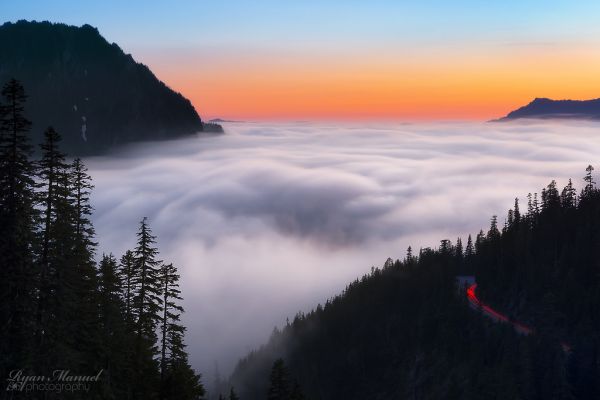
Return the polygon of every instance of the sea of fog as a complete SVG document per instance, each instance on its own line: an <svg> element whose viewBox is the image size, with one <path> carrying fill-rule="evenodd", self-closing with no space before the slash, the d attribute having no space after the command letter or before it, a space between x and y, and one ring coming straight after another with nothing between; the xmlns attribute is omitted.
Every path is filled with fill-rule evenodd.
<svg viewBox="0 0 600 400"><path fill-rule="evenodd" d="M532 123L339 124L327 123L225 123L226 135L136 145L108 157L95 157L87 160L96 188L92 198L100 252L112 252L118 257L134 245L139 220L146 215L157 238L162 258L180 268L186 313L183 319L188 328L186 340L193 365L205 375L204 381L211 381L216 361L223 375L228 375L237 359L266 341L274 326L281 326L298 311L307 311L343 289L348 282L385 262L387 257L402 258L409 244L415 249L438 246L440 239L455 239L488 227L490 217L497 213L501 224L516 195L525 202L527 193L537 191L555 178L562 187L570 176L579 188L588 163L600 166L600 124L571 122L558 124Z"/></svg>

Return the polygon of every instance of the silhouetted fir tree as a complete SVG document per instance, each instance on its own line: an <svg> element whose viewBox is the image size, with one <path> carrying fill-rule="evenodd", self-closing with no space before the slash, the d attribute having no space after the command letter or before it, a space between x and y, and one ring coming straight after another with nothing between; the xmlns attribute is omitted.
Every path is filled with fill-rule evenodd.
<svg viewBox="0 0 600 400"><path fill-rule="evenodd" d="M577 203L577 196L576 191L573 186L571 178L568 183L564 188L561 194L561 204L563 208L572 209L576 207Z"/></svg>
<svg viewBox="0 0 600 400"><path fill-rule="evenodd" d="M133 389L132 382L136 374L135 370L137 361L135 358L137 354L136 348L137 342L135 339L136 333L134 305L133 299L139 287L139 276L134 254L131 250L127 250L120 260L117 270L117 274L121 287L121 301L123 305L123 324L126 335L126 341L127 345L123 350L123 357L125 361L126 368L123 374L126 378L125 383L127 398L131 398Z"/></svg>
<svg viewBox="0 0 600 400"><path fill-rule="evenodd" d="M136 251L125 253L119 268L113 255L103 256L98 268L93 258L95 254L94 230L90 220L92 209L89 200L93 184L81 159L76 159L69 165L59 147L60 135L50 127L45 131L40 160L36 164L31 161L32 149L28 141L29 122L23 116L25 96L22 86L13 79L1 90L4 99L0 106L0 297L0 374L7 377L7 370L20 369L40 375L51 375L55 369L68 369L71 374L96 375L102 369L101 378L97 385L84 394L68 394L66 398L78 398L175 399L201 399L205 393L199 377L190 366L183 341L185 329L179 322L179 314L182 310L176 301L181 299L177 281L179 277L172 265L164 265L162 282L157 275L162 263L156 259L158 252L154 246L155 240L144 219L141 224ZM164 340L167 349L162 364L169 390L159 384L159 365L154 358L158 353L156 332L161 315L166 326ZM64 398L63 394L47 393L43 394L44 399ZM165 312L160 314L162 301L166 304ZM161 291L161 283L165 283L165 297Z"/></svg>
<svg viewBox="0 0 600 400"><path fill-rule="evenodd" d="M162 262L157 259L158 251L155 246L156 238L152 233L147 223L147 218L142 218L137 236L137 245L134 251L135 261L135 270L137 274L138 287L133 298L133 308L135 315L134 371L138 376L137 380L146 380L147 386L136 388L137 392L133 397L138 398L143 398L150 395L154 388L158 386L159 376L156 362L154 358L158 353L156 332L160 318L161 306L161 288L158 273Z"/></svg>
<svg viewBox="0 0 600 400"><path fill-rule="evenodd" d="M484 242L486 237L483 231L484 230L480 230L477 235L476 237L475 246L476 252L478 252L480 247L483 243Z"/></svg>
<svg viewBox="0 0 600 400"><path fill-rule="evenodd" d="M162 264L159 271L158 277L160 282L162 293L162 314L160 324L161 335L160 344L160 361L161 377L164 377L165 372L170 359L180 357L183 350L175 345L183 343L184 328L180 323L180 316L183 311L183 307L179 303L182 299L179 287L179 275L176 268L171 264Z"/></svg>
<svg viewBox="0 0 600 400"><path fill-rule="evenodd" d="M91 350L101 345L97 327L99 323L97 305L97 271L94 258L96 244L93 239L95 234L93 226L89 218L93 212L90 203L90 195L93 188L91 177L87 174L87 170L80 158L76 158L71 165L67 178L69 179L70 203L73 209L74 217L73 225L70 229L73 242L72 256L70 260L71 268L76 268L74 288L77 299L75 311L78 316L72 327L75 333L76 342L80 352L84 353L87 351L89 355L83 367L93 371L97 365L97 356L93 355Z"/></svg>
<svg viewBox="0 0 600 400"><path fill-rule="evenodd" d="M171 400L199 400L204 398L205 390L201 382L201 376L194 371L189 363L187 354L184 350L183 337L174 333L170 339L172 347L165 374L161 387L161 398Z"/></svg>
<svg viewBox="0 0 600 400"><path fill-rule="evenodd" d="M158 276L162 262L156 258L158 254L158 250L155 246L156 242L156 238L152 233L147 223L147 218L143 218L137 235L138 239L136 248L134 252L135 258L136 270L139 275L139 287L134 297L133 302L136 312L137 321L136 322L138 336L148 339L152 343L156 343L156 330L160 317L161 305L161 283Z"/></svg>
<svg viewBox="0 0 600 400"><path fill-rule="evenodd" d="M491 240L497 239L500 235L500 231L498 230L497 223L497 216L495 215L491 217L490 223L490 227L487 234L487 239L493 239Z"/></svg>
<svg viewBox="0 0 600 400"><path fill-rule="evenodd" d="M126 398L131 373L127 356L127 350L130 345L124 314L124 306L121 295L122 284L117 271L117 262L113 255L109 254L102 257L99 266L99 310L101 346L100 357L100 366L103 370L102 388L101 393L104 398Z"/></svg>
<svg viewBox="0 0 600 400"><path fill-rule="evenodd" d="M291 393L289 373L284 363L283 359L279 358L273 364L269 379L270 384L267 395L267 400L289 400Z"/></svg>
<svg viewBox="0 0 600 400"><path fill-rule="evenodd" d="M473 255L475 250L474 247L472 240L471 234L469 234L468 237L467 244L465 250L465 257L469 258L470 257Z"/></svg>
<svg viewBox="0 0 600 400"><path fill-rule="evenodd" d="M519 225L521 220L521 216L519 204L519 199L517 198L515 198L514 205L514 210L513 214L514 222L517 226Z"/></svg>
<svg viewBox="0 0 600 400"><path fill-rule="evenodd" d="M131 250L127 250L121 258L118 271L119 276L122 283L122 295L123 297L125 318L129 325L133 325L133 298L138 289L139 281L138 272L136 268L138 264L136 263L134 254Z"/></svg>
<svg viewBox="0 0 600 400"><path fill-rule="evenodd" d="M452 251L452 245L449 239L444 239L440 241L440 252L444 254L450 254Z"/></svg>
<svg viewBox="0 0 600 400"><path fill-rule="evenodd" d="M42 189L39 194L43 208L42 213L40 269L38 308L38 356L42 362L37 364L43 370L55 365L71 365L73 369L80 367L84 361L77 349L76 325L70 319L77 314L79 301L84 300L78 297L79 271L73 263L75 240L72 230L76 217L70 190L69 167L65 162L65 155L59 150L60 135L50 127L44 133L45 141L41 146L43 153L38 165Z"/></svg>
<svg viewBox="0 0 600 400"><path fill-rule="evenodd" d="M583 189L583 195L586 196L590 195L593 192L595 183L593 176L594 167L592 165L588 165L586 169L586 174L583 179L584 179L585 185Z"/></svg>
<svg viewBox="0 0 600 400"><path fill-rule="evenodd" d="M504 231L505 231L515 223L514 218L514 213L512 209L509 209L508 212L506 222L505 220Z"/></svg>
<svg viewBox="0 0 600 400"><path fill-rule="evenodd" d="M412 252L412 248L410 245L407 249L406 254L406 260L409 261L411 260L413 256Z"/></svg>
<svg viewBox="0 0 600 400"><path fill-rule="evenodd" d="M459 262L462 260L464 253L463 255L463 250L462 239L459 237L458 236L456 244L454 248L454 253L456 257Z"/></svg>
<svg viewBox="0 0 600 400"><path fill-rule="evenodd" d="M35 208L35 167L29 158L32 153L32 147L29 142L29 131L31 124L23 115L26 97L23 87L19 82L13 79L2 88L3 103L0 103L0 322L0 376L7 376L6 372L13 369L30 367L31 346L35 329L34 323L36 290L33 252L36 245L35 234L37 212Z"/></svg>
<svg viewBox="0 0 600 400"><path fill-rule="evenodd" d="M555 210L559 209L561 205L560 200L560 195L557 186L556 181L552 180L548 185L546 189L546 200L545 209L550 209Z"/></svg>

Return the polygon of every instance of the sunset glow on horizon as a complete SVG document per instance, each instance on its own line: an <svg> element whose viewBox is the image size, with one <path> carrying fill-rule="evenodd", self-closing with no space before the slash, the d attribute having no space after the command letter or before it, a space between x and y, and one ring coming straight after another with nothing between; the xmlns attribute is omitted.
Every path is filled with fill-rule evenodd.
<svg viewBox="0 0 600 400"><path fill-rule="evenodd" d="M63 0L47 5L25 3L2 11L7 20L44 19L78 25L86 23L96 26L109 41L117 43L137 60L148 65L158 78L190 99L203 119L219 118L241 120L485 120L500 117L538 97L561 99L587 99L600 97L600 30L594 17L600 14L600 5L594 2L534 1L526 3L511 1L486 6L474 1L445 2L441 1L413 2L376 1L367 5L360 2L307 2L283 4L267 0L258 4L247 1L201 2L185 0L166 11L158 2L130 2L126 4L110 1L111 7L95 6L97 13Z"/></svg>
<svg viewBox="0 0 600 400"><path fill-rule="evenodd" d="M344 56L336 60L310 60L304 63L277 65L267 62L248 62L244 69L226 59L209 64L195 63L195 70L183 62L179 65L165 64L151 54L145 55L156 72L165 82L188 97L204 117L213 118L256 120L340 119L345 120L434 120L439 119L486 120L500 117L538 97L561 99L586 99L600 97L600 51L588 54L586 50L553 46L552 51L532 45L525 48L507 48L504 54L491 54L466 57L449 54L438 55L438 64L427 55L389 60L383 64L378 64L376 58L350 64Z"/></svg>

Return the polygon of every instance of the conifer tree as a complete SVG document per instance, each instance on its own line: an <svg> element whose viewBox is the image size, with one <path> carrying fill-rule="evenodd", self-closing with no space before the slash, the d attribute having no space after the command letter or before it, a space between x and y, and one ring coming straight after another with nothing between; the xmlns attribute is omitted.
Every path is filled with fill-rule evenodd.
<svg viewBox="0 0 600 400"><path fill-rule="evenodd" d="M593 179L593 175L592 174L594 170L594 168L592 165L588 165L586 169L586 174L584 177L585 186L583 190L583 195L588 196L593 192L595 183Z"/></svg>
<svg viewBox="0 0 600 400"><path fill-rule="evenodd" d="M122 285L122 295L125 309L124 310L125 319L129 325L133 322L133 298L138 288L138 276L136 268L135 256L131 250L127 250L120 260L118 272Z"/></svg>
<svg viewBox="0 0 600 400"><path fill-rule="evenodd" d="M200 376L195 373L189 364L184 342L185 327L181 325L180 318L183 308L179 303L182 299L179 287L179 274L173 264L166 264L162 263L158 275L162 293L162 314L160 324L161 335L160 346L160 370L163 398L168 399L194 399L204 395L204 390L200 380ZM180 386L176 391L172 386Z"/></svg>
<svg viewBox="0 0 600 400"><path fill-rule="evenodd" d="M444 239L440 241L440 252L443 254L450 254L452 251L452 245L449 239Z"/></svg>
<svg viewBox="0 0 600 400"><path fill-rule="evenodd" d="M201 376L194 371L189 363L187 354L184 349L184 345L182 341L183 337L179 335L173 335L170 340L172 344L171 353L161 387L161 398L167 400L202 400L205 394L205 390L201 382Z"/></svg>
<svg viewBox="0 0 600 400"><path fill-rule="evenodd" d="M564 188L561 194L561 204L563 208L572 209L576 207L577 203L577 196L575 188L573 186L572 181L573 180L569 179L568 184Z"/></svg>
<svg viewBox="0 0 600 400"><path fill-rule="evenodd" d="M465 257L469 258L470 257L474 254L474 250L472 238L470 233L468 236L467 244L465 250Z"/></svg>
<svg viewBox="0 0 600 400"><path fill-rule="evenodd" d="M35 274L32 250L35 246L35 223L36 219L35 198L35 168L30 159L32 148L29 141L29 131L31 124L24 116L24 105L26 97L23 87L19 82L13 79L4 86L1 93L4 101L0 106L0 322L0 355L0 374L6 377L6 371L16 368L22 368L29 365L28 356L30 346L33 339L35 307Z"/></svg>
<svg viewBox="0 0 600 400"><path fill-rule="evenodd" d="M77 341L76 325L71 322L72 316L77 314L77 306L82 299L78 298L78 270L72 265L75 243L72 227L76 218L70 188L68 166L65 162L65 155L57 147L62 137L50 126L44 133L45 140L41 147L43 152L39 165L39 175L42 181L42 189L39 194L43 207L42 213L39 293L37 305L37 327L38 347L37 354L43 362L39 363L39 367L43 369L53 365L70 365L74 368L79 366L81 360L75 349Z"/></svg>
<svg viewBox="0 0 600 400"><path fill-rule="evenodd" d="M161 286L158 275L162 262L156 258L158 254L158 250L155 246L156 242L156 237L152 233L147 223L147 218L143 218L140 224L140 228L137 234L138 240L134 254L139 283L139 287L135 294L133 300L136 316L136 331L139 339L145 339L153 348L153 353L156 353L155 345L157 340L156 331L160 318L161 304Z"/></svg>
<svg viewBox="0 0 600 400"><path fill-rule="evenodd" d="M413 255L412 248L410 245L407 249L406 254L406 259L405 257L406 263L410 264L413 260Z"/></svg>
<svg viewBox="0 0 600 400"><path fill-rule="evenodd" d="M508 228L508 227L512 227L514 224L514 211L511 209L508 210L507 220L505 222L504 231L505 233Z"/></svg>
<svg viewBox="0 0 600 400"><path fill-rule="evenodd" d="M485 240L485 235L482 229L478 234L477 234L475 242L475 253L480 253L482 247Z"/></svg>
<svg viewBox="0 0 600 400"><path fill-rule="evenodd" d="M126 398L127 388L129 384L129 377L127 351L129 344L124 317L124 306L121 295L122 285L117 269L117 262L113 255L103 255L99 268L99 302L99 321L101 344L101 354L100 367L103 371L102 386L103 384L102 396L106 398Z"/></svg>
<svg viewBox="0 0 600 400"><path fill-rule="evenodd" d="M462 260L463 256L463 249L462 240L459 236L457 239L457 241L454 250L455 255L458 261Z"/></svg>
<svg viewBox="0 0 600 400"><path fill-rule="evenodd" d="M519 199L517 198L515 198L513 216L514 222L517 226L519 224L521 219L521 215L519 205Z"/></svg>
<svg viewBox="0 0 600 400"><path fill-rule="evenodd" d="M171 264L162 264L160 269L159 276L162 292L162 317L160 322L161 336L161 359L160 363L161 377L164 377L165 370L170 357L179 357L183 349L175 346L183 342L184 327L180 324L180 316L183 311L183 307L177 303L182 300L179 288L179 275L175 267Z"/></svg>
<svg viewBox="0 0 600 400"><path fill-rule="evenodd" d="M552 180L548 185L545 191L545 200L544 209L552 209L554 210L560 208L560 196L557 187L556 181Z"/></svg>
<svg viewBox="0 0 600 400"><path fill-rule="evenodd" d="M497 216L495 215L491 217L490 224L490 228L488 232L487 237L489 239L494 239L498 237L499 237L500 233L497 226Z"/></svg>
<svg viewBox="0 0 600 400"><path fill-rule="evenodd" d="M533 198L533 215L537 218L540 212L540 207L537 193L534 193Z"/></svg>
<svg viewBox="0 0 600 400"><path fill-rule="evenodd" d="M92 207L90 203L90 195L93 188L90 177L87 173L87 169L80 158L76 158L71 165L68 177L70 202L74 216L74 220L69 232L72 237L73 243L72 255L70 261L70 268L74 268L75 285L74 289L77 301L75 306L78 317L74 322L73 328L75 332L77 345L80 352L91 354L91 349L100 346L100 339L97 327L99 323L97 305L98 289L97 274L94 258L96 244L93 240L95 233L90 217L92 213ZM91 370L94 366L96 356L92 356L87 362L86 366ZM114 260L111 254L110 260Z"/></svg>
<svg viewBox="0 0 600 400"><path fill-rule="evenodd" d="M272 367L270 375L270 387L269 385L267 400L289 400L291 394L289 373L284 363L283 359L280 358L275 361Z"/></svg>
<svg viewBox="0 0 600 400"><path fill-rule="evenodd" d="M158 353L156 332L160 318L161 306L161 290L158 272L162 262L157 259L158 251L155 246L156 240L147 224L147 218L142 218L137 236L137 245L134 252L136 279L139 283L133 298L133 306L135 338L133 365L135 375L134 380L138 381L145 380L148 385L135 387L134 398L142 399L150 396L155 387L159 387L159 376L156 362L154 358Z"/></svg>

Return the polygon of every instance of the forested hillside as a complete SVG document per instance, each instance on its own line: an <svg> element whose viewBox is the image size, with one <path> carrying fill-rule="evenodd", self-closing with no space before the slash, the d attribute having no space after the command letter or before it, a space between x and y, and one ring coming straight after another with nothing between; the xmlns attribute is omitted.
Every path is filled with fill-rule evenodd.
<svg viewBox="0 0 600 400"><path fill-rule="evenodd" d="M160 140L195 134L203 130L202 121L190 101L170 88L156 77L148 67L135 61L131 55L126 53L116 44L107 42L95 27L84 25L79 27L47 22L19 21L15 23L6 23L0 26L0 82L5 82L12 78L19 79L27 89L30 99L26 105L27 116L33 123L31 134L35 144L43 139L43 131L50 124L63 136L63 150L73 155L98 154L116 145L145 140ZM223 131L218 124L207 124L206 131Z"/></svg>
<svg viewBox="0 0 600 400"><path fill-rule="evenodd" d="M132 248L118 260L111 254L103 254L97 264L94 229L90 220L92 209L89 199L93 184L81 159L68 160L60 147L61 135L50 126L45 130L39 159L32 159L33 146L29 136L31 124L24 115L26 95L19 81L11 80L3 88L0 112L0 374L5 383L0 398L15 399L199 399L205 394L199 377L189 365L184 343L185 328L180 321L182 310L177 267L160 260L155 239L145 217L141 221L137 236L131 240ZM77 376L92 377L87 381L72 380Z"/></svg>
<svg viewBox="0 0 600 400"><path fill-rule="evenodd" d="M306 315L299 314L281 330L275 330L269 342L240 361L230 380L244 400L263 399L270 385L268 375L274 361L281 357L288 367L291 379L297 380L310 399L600 399L600 229L600 191L595 187L591 165L586 171L582 190L577 192L571 181L561 190L553 180L539 195L528 195L524 211L517 200L500 227L494 215L488 231L455 243L443 239L438 249L423 248L415 255L410 248L403 260L388 259L383 266L349 285L344 292ZM456 290L455 276L474 274L479 284L478 293L488 303L534 328L533 335L519 335L509 325L495 323L469 308L463 291ZM563 350L561 342L569 343L570 351Z"/></svg>

